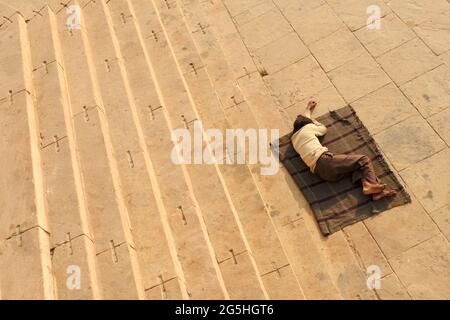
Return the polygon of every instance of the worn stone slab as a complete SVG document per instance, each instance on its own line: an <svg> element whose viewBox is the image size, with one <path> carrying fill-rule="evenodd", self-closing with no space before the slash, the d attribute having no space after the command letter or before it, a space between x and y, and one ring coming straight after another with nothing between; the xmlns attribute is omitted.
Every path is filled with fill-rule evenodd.
<svg viewBox="0 0 450 320"><path fill-rule="evenodd" d="M45 0L33 0L29 1L23 0L18 0L13 2L5 3L4 2L0 5L2 9L2 18L0 18L0 30L5 30L11 26L11 24L5 22L10 22L6 19L3 19L6 17L10 19L17 15L21 15L25 20L34 18L37 14L37 12L42 11L45 4Z"/></svg>
<svg viewBox="0 0 450 320"><path fill-rule="evenodd" d="M418 38L409 41L394 49L378 57L377 60L393 80L399 85L401 85L433 69L439 65L440 61L428 47Z"/></svg>
<svg viewBox="0 0 450 320"><path fill-rule="evenodd" d="M235 198L235 206L238 211L240 219L245 231L247 240L253 251L255 260L259 267L261 274L269 271L273 262L282 265L286 263L287 259L283 251L280 252L281 246L275 229L264 207L259 194L255 189L253 179L244 172L249 169L234 165L227 166L223 166L222 171L226 179L227 186L231 197Z"/></svg>
<svg viewBox="0 0 450 320"><path fill-rule="evenodd" d="M303 11L299 11L299 14L293 15L290 21L296 31L301 37L304 42L309 45L339 30L343 25L342 21L326 3L320 6L311 10ZM286 12L289 20L290 13Z"/></svg>
<svg viewBox="0 0 450 320"><path fill-rule="evenodd" d="M25 91L14 95L12 105L7 98L0 103L1 112L0 123L1 129L0 149L4 155L0 160L1 167L9 169L2 174L0 198L2 205L2 213L0 216L0 234L1 238L5 238L16 231L17 226L20 226L21 230L26 230L37 225L39 220L38 211L35 200L35 189L33 169L32 165L34 160L31 153L31 140L27 113L23 111L27 108L32 108L31 99Z"/></svg>
<svg viewBox="0 0 450 320"><path fill-rule="evenodd" d="M450 5L449 10L444 12L435 13L429 16L428 19L421 23L415 27L413 29L424 42L432 49L434 53L438 55L450 50Z"/></svg>
<svg viewBox="0 0 450 320"><path fill-rule="evenodd" d="M263 69L270 74L277 72L277 71L294 63L309 55L309 50L303 43L295 32L292 32L255 51L255 60L262 65L261 70Z"/></svg>
<svg viewBox="0 0 450 320"><path fill-rule="evenodd" d="M363 222L360 222L344 228L343 231L360 264L363 270L367 270L369 267L374 265L379 267L381 272L382 277L386 276L392 273L392 270L389 265L386 258L378 246L378 245L372 237L368 237L367 229Z"/></svg>
<svg viewBox="0 0 450 320"><path fill-rule="evenodd" d="M241 26L252 21L267 12L276 9L276 8L272 1L265 0L263 1L260 0L259 3L252 6L239 13L240 14L233 15L233 19L236 24L236 25ZM241 2L241 7L246 7L246 5Z"/></svg>
<svg viewBox="0 0 450 320"><path fill-rule="evenodd" d="M92 241L85 236L81 235L65 242L52 249L52 263L53 267L52 271L54 276L55 286L58 293L58 299L65 300L78 300L82 299L86 300L99 298L98 291L94 294L93 290L98 290L98 284L91 281L98 282L96 271L91 269L94 263L95 257L95 249Z"/></svg>
<svg viewBox="0 0 450 320"><path fill-rule="evenodd" d="M376 299L375 294L367 287L366 270L363 270L356 259L353 252L349 249L349 245L342 230L331 235L324 241L324 245L330 266L330 272L334 282L344 299L352 300L371 299Z"/></svg>
<svg viewBox="0 0 450 320"><path fill-rule="evenodd" d="M136 278L133 272L130 255L134 253L132 248L125 243L114 243L114 250L111 248L97 254L97 264L99 271L99 278L101 279L102 299L114 300L139 299L138 289L140 285L136 282L141 279Z"/></svg>
<svg viewBox="0 0 450 320"><path fill-rule="evenodd" d="M450 288L447 283L450 283L450 244L442 235L438 235L414 247L397 257L390 259L391 265L400 279L414 299L443 299L448 300L450 297Z"/></svg>
<svg viewBox="0 0 450 320"><path fill-rule="evenodd" d="M377 294L381 300L411 300L411 297L406 290L395 274L391 274L381 279L381 288L376 290Z"/></svg>
<svg viewBox="0 0 450 320"><path fill-rule="evenodd" d="M285 119L281 111L281 107L266 88L262 77L257 73L253 73L247 77L243 77L238 80L238 83L250 108L253 106L258 108L258 110L265 110L262 112L252 112L257 123L262 127L270 129L271 128L277 128L280 130L280 134L282 135L292 128L286 126Z"/></svg>
<svg viewBox="0 0 450 320"><path fill-rule="evenodd" d="M331 278L326 265L323 259L319 259L320 253L310 233L301 214L297 219L290 217L274 217L281 224L285 224L280 229L280 237L283 242L284 248L288 252L295 271L297 271L298 277L304 294L307 299L340 299L342 298Z"/></svg>
<svg viewBox="0 0 450 320"><path fill-rule="evenodd" d="M389 7L411 28L425 21L430 18L433 14L437 14L441 12L444 12L450 9L449 3L445 0L439 0L433 1L433 5L431 6L429 1L425 0L389 0Z"/></svg>
<svg viewBox="0 0 450 320"><path fill-rule="evenodd" d="M28 122L35 121L36 111L32 93L31 76L31 58L27 47L28 39L25 21L18 14L11 18L7 29L1 30L0 43L0 49L6 58L0 66L0 75L2 79L0 99L0 151L3 155L0 164L2 168L1 181L0 200L2 211L0 219L0 291L3 299L50 299L54 297L51 269L49 229L46 217L44 193L40 163L37 138L38 134L36 126ZM25 284L20 287L16 284Z"/></svg>
<svg viewBox="0 0 450 320"><path fill-rule="evenodd" d="M26 231L20 235L20 238L16 237L6 240L3 238L0 243L0 290L2 295L2 299L17 300L25 299L40 300L48 298L45 293L46 291L44 279L44 272L50 273L51 266L46 264L44 269L42 263L41 258L42 250L46 250L40 245L40 237L46 237L48 242L48 234L38 227Z"/></svg>
<svg viewBox="0 0 450 320"><path fill-rule="evenodd" d="M381 29L371 29L364 27L356 31L355 34L361 42L374 57L377 57L401 45L407 41L413 39L415 36L414 32L402 21L394 14L389 14L381 19Z"/></svg>
<svg viewBox="0 0 450 320"><path fill-rule="evenodd" d="M344 26L331 34L309 45L310 50L326 72L333 70L358 57L365 53L364 49L356 37Z"/></svg>
<svg viewBox="0 0 450 320"><path fill-rule="evenodd" d="M301 101L294 104L285 109L290 118L289 119L293 123L298 115L303 113L305 111L307 104L311 99L317 102L317 106L314 111L313 116L318 117L332 110L336 110L342 108L347 104L337 91L333 85L332 85L316 93L309 96Z"/></svg>
<svg viewBox="0 0 450 320"><path fill-rule="evenodd" d="M394 208L389 211L365 220L365 224L380 247L385 256L389 259L398 255L421 242L438 234L439 230L420 204L417 199L413 198L412 204Z"/></svg>
<svg viewBox="0 0 450 320"><path fill-rule="evenodd" d="M227 284L227 290L231 299L255 299L257 300L266 298L261 285L257 278L251 259L249 251L239 252L232 251L223 261L219 261L220 268L225 279L228 279ZM236 279L235 281L231 281L230 279Z"/></svg>
<svg viewBox="0 0 450 320"><path fill-rule="evenodd" d="M273 262L272 266L272 270L267 273L261 275L264 284L270 294L268 299L275 300L303 300L304 296L300 288L300 284L293 273L291 268L289 264L279 265Z"/></svg>
<svg viewBox="0 0 450 320"><path fill-rule="evenodd" d="M384 16L391 12L390 8L385 4L383 0L327 0L328 3L333 9L337 14L346 24L352 31L354 31L367 26L368 20L372 12L368 12L368 8L371 6L376 6L379 8L381 16Z"/></svg>
<svg viewBox="0 0 450 320"><path fill-rule="evenodd" d="M445 53L441 54L439 57L441 60L443 62L448 66L450 67L450 50Z"/></svg>
<svg viewBox="0 0 450 320"><path fill-rule="evenodd" d="M337 288L340 296L345 299L360 299L365 297L372 299L376 297L366 290L364 275L365 270L362 270L342 232L338 232L334 234L333 241L330 242L329 238L323 238L318 230L316 222L309 210L305 210L301 212L301 217L304 221L304 223L322 255L322 260L325 265L332 280L333 286ZM302 207L307 207L307 203L300 191L293 181L286 177L286 181L291 191L295 196L297 200ZM279 219L286 224L286 228L290 228L293 222L286 219ZM345 263L336 263L336 261L345 261ZM295 221L294 226L301 226Z"/></svg>
<svg viewBox="0 0 450 320"><path fill-rule="evenodd" d="M445 144L427 122L420 116L413 116L381 132L375 136L376 140L393 164L397 170L402 170L434 154L445 148Z"/></svg>
<svg viewBox="0 0 450 320"><path fill-rule="evenodd" d="M288 107L330 86L330 83L326 75L314 59L310 55L300 61L287 67L276 73L267 76L263 78L272 93L278 100L283 107Z"/></svg>
<svg viewBox="0 0 450 320"><path fill-rule="evenodd" d="M263 3L267 3L270 1L264 0L251 0L243 2L244 1L236 0L225 0L223 1L227 8L230 12L232 16L236 16L241 13L246 11L251 10L255 7Z"/></svg>
<svg viewBox="0 0 450 320"><path fill-rule="evenodd" d="M24 79L24 73L21 68L22 54L21 42L19 36L19 29L17 19L13 19L14 24L10 24L8 30L4 30L0 32L0 47L2 51L2 58L0 61L0 77L5 80L0 82L0 103L6 103L3 99L7 97L9 90L12 90L14 93L25 88Z"/></svg>
<svg viewBox="0 0 450 320"><path fill-rule="evenodd" d="M332 71L328 74L332 82L345 100L351 103L369 93L374 91L390 82L389 78L373 59L369 54L365 53L364 54L340 67Z"/></svg>
<svg viewBox="0 0 450 320"><path fill-rule="evenodd" d="M418 163L401 172L402 177L428 212L431 212L442 207L450 202L450 170L448 164L450 157L450 150L446 147L445 149L429 158Z"/></svg>
<svg viewBox="0 0 450 320"><path fill-rule="evenodd" d="M233 70L236 78L247 76L257 70L255 65L252 59L249 55L244 43L238 32L237 28L231 19L226 8L222 2L215 2L203 1L201 5L205 13L211 21L214 21L213 29L215 34L221 43L224 54L228 59L230 68Z"/></svg>
<svg viewBox="0 0 450 320"><path fill-rule="evenodd" d="M448 108L444 110L427 119L433 128L439 135L447 144L448 145L450 145L450 125L449 127L450 119L450 108Z"/></svg>
<svg viewBox="0 0 450 320"><path fill-rule="evenodd" d="M283 13L291 23L300 19L306 13L322 5L326 4L326 0L313 0L315 1L307 0L274 0L274 2L277 6Z"/></svg>
<svg viewBox="0 0 450 320"><path fill-rule="evenodd" d="M417 110L413 106L397 87L394 83L389 83L389 84L371 93L352 103L353 108L357 111L358 115L363 121L365 125L372 134L376 134L385 129L410 117L418 114Z"/></svg>
<svg viewBox="0 0 450 320"><path fill-rule="evenodd" d="M448 205L444 207L435 211L431 212L431 216L432 218L438 226L439 228L446 238L450 240L450 205Z"/></svg>
<svg viewBox="0 0 450 320"><path fill-rule="evenodd" d="M0 165L9 170L3 170L1 177L0 202L3 209L0 218L0 238L4 240L12 234L30 229L37 226L41 222L35 197L36 188L39 188L33 172L33 164L35 160L31 148L32 138L36 133L34 128L30 128L28 110L32 111L34 107L31 93L26 87L25 75L26 71L21 68L22 60L22 49L19 35L20 31L18 21L14 20L9 29L3 32L0 42L0 51L5 52L6 60L0 66L0 76L4 79L0 85L1 90L0 107L0 151L4 154L0 159ZM48 226L40 226L46 228Z"/></svg>
<svg viewBox="0 0 450 320"><path fill-rule="evenodd" d="M9 21L5 18L8 18L14 15L17 9L15 7L1 3L0 4L0 13L2 17L1 19L0 17L0 24L2 27L4 23L5 24Z"/></svg>
<svg viewBox="0 0 450 320"><path fill-rule="evenodd" d="M407 83L401 87L402 90L417 108L422 115L426 118L440 111L450 107L450 66L446 65L442 65L437 68Z"/></svg>
<svg viewBox="0 0 450 320"><path fill-rule="evenodd" d="M151 300L182 300L183 298L180 292L179 279L177 278L171 278L161 277L163 278L158 277L158 279L155 279L155 284L151 287L146 289L145 295L146 299Z"/></svg>
<svg viewBox="0 0 450 320"><path fill-rule="evenodd" d="M262 47L278 39L292 31L291 27L278 10L271 10L252 20L248 23L238 27L242 37L247 46L253 51Z"/></svg>

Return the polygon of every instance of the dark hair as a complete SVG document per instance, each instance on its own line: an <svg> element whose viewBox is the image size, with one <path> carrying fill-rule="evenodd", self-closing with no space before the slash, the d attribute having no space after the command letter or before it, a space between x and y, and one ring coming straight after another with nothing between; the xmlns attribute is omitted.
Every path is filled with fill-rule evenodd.
<svg viewBox="0 0 450 320"><path fill-rule="evenodd" d="M313 123L313 122L310 118L300 115L298 115L297 118L294 123L294 129L293 133L295 133L305 126L305 125Z"/></svg>

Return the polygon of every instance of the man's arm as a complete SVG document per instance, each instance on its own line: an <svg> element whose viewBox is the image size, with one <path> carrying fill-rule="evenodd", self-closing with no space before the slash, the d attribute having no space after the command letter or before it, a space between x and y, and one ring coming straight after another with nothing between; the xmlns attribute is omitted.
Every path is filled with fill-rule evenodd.
<svg viewBox="0 0 450 320"><path fill-rule="evenodd" d="M312 115L312 111L313 111L317 104L315 101L309 101L306 108L305 113L304 111L304 116L311 119Z"/></svg>
<svg viewBox="0 0 450 320"><path fill-rule="evenodd" d="M322 124L316 120L312 118L312 112L315 108L317 105L318 104L314 101L309 101L306 108L304 115L306 117L310 118L312 121L316 126L314 132L316 135L317 136L322 136L326 134L327 130L327 128Z"/></svg>
<svg viewBox="0 0 450 320"><path fill-rule="evenodd" d="M304 113L304 116L311 119L312 115L312 110L310 109L306 109Z"/></svg>

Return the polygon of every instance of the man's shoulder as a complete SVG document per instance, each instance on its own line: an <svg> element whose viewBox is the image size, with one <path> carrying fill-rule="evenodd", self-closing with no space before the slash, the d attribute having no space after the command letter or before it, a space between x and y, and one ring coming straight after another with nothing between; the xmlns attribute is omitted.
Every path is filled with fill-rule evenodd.
<svg viewBox="0 0 450 320"><path fill-rule="evenodd" d="M314 130L314 128L317 126L313 123L309 123L311 124L308 124L301 128L297 133L302 134L307 134Z"/></svg>
<svg viewBox="0 0 450 320"><path fill-rule="evenodd" d="M314 127L309 124L307 125L306 125L296 132L291 136L291 140L293 140L298 139L302 137L309 136L312 134L312 130Z"/></svg>

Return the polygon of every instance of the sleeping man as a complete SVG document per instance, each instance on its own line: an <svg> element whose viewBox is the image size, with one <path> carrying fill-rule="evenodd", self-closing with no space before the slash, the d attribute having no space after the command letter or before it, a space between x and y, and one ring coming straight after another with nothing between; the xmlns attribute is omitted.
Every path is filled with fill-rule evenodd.
<svg viewBox="0 0 450 320"><path fill-rule="evenodd" d="M294 131L291 140L294 148L311 171L313 173L325 181L334 182L350 175L354 183L360 180L362 185L362 192L366 195L371 196L374 201L378 201L386 197L396 196L397 192L393 190L387 190L386 185L380 183L375 173L371 160L366 155L355 155L333 154L325 147L320 142L318 137L325 135L327 131L326 127L317 121L311 118L312 112L317 105L315 101L309 101L305 114L298 116L294 124Z"/></svg>

